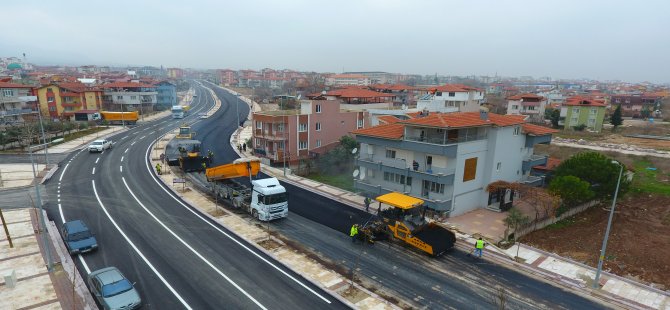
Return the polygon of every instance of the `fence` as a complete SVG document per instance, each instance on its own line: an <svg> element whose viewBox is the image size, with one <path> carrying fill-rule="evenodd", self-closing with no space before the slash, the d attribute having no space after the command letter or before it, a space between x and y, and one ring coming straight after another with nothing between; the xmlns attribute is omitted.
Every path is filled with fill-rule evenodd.
<svg viewBox="0 0 670 310"><path fill-rule="evenodd" d="M574 215L582 212L599 203L601 201L594 200L573 208L571 208L566 211L559 216L551 217L552 216L537 219L530 222L529 224L521 226L516 230L515 234L517 238L521 237L534 231L538 230L555 223L559 221Z"/></svg>

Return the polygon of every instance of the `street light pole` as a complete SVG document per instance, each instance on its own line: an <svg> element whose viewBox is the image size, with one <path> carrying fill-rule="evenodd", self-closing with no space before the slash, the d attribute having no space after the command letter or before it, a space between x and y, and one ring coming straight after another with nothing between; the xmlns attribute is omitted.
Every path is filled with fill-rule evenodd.
<svg viewBox="0 0 670 310"><path fill-rule="evenodd" d="M39 207L39 218L41 226L42 234L43 244L45 251L45 255L47 259L47 268L50 273L53 269L53 261L51 256L50 249L47 236L47 230L43 209L41 197L40 190L38 182L34 182L35 184L36 199ZM33 153L32 146L29 146L28 151L29 151L32 168L34 177L37 177L37 174L33 158Z"/></svg>
<svg viewBox="0 0 670 310"><path fill-rule="evenodd" d="M614 195L610 212L608 222L599 257L598 266L593 285L593 288L599 288L599 281L602 270L608 239L610 231L615 209L617 196L618 194L621 178L623 170L623 165L613 160L612 163L615 163L620 166L620 171L615 192Z"/></svg>
<svg viewBox="0 0 670 310"><path fill-rule="evenodd" d="M49 165L48 156L48 145L46 139L41 113L41 111L39 103L38 104L38 115L40 126L43 142L45 145L44 151L45 157L45 163L47 167Z"/></svg>

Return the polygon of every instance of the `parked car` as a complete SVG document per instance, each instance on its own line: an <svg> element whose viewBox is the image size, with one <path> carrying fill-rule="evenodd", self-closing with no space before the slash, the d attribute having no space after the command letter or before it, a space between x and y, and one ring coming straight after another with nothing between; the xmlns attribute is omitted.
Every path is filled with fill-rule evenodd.
<svg viewBox="0 0 670 310"><path fill-rule="evenodd" d="M98 247L97 240L83 221L79 220L63 223L62 232L62 236L68 250L71 255L89 252L97 249Z"/></svg>
<svg viewBox="0 0 670 310"><path fill-rule="evenodd" d="M93 142L88 146L89 152L102 152L105 150L110 149L114 146L111 140L101 139L93 141Z"/></svg>
<svg viewBox="0 0 670 310"><path fill-rule="evenodd" d="M92 293L97 300L104 309L125 309L123 310L138 309L141 305L141 299L138 292L134 287L134 283L132 283L115 267L107 267L102 269L91 272L88 276L88 283Z"/></svg>

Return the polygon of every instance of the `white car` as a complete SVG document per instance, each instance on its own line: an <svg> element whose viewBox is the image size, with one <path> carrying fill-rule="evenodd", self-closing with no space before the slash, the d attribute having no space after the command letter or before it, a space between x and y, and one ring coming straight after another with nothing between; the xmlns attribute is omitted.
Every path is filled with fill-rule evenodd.
<svg viewBox="0 0 670 310"><path fill-rule="evenodd" d="M90 144L88 148L89 152L102 152L107 149L111 149L113 145L113 144L111 140L101 139L94 141Z"/></svg>

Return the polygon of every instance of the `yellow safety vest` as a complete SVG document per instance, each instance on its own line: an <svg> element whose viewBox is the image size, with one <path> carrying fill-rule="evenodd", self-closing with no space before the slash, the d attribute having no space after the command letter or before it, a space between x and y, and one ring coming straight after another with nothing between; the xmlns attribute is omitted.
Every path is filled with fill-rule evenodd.
<svg viewBox="0 0 670 310"><path fill-rule="evenodd" d="M476 248L479 249L483 249L484 247L484 241L482 240L476 240Z"/></svg>
<svg viewBox="0 0 670 310"><path fill-rule="evenodd" d="M353 226L352 225L350 232L350 236L352 237L358 234L358 232L357 227Z"/></svg>

